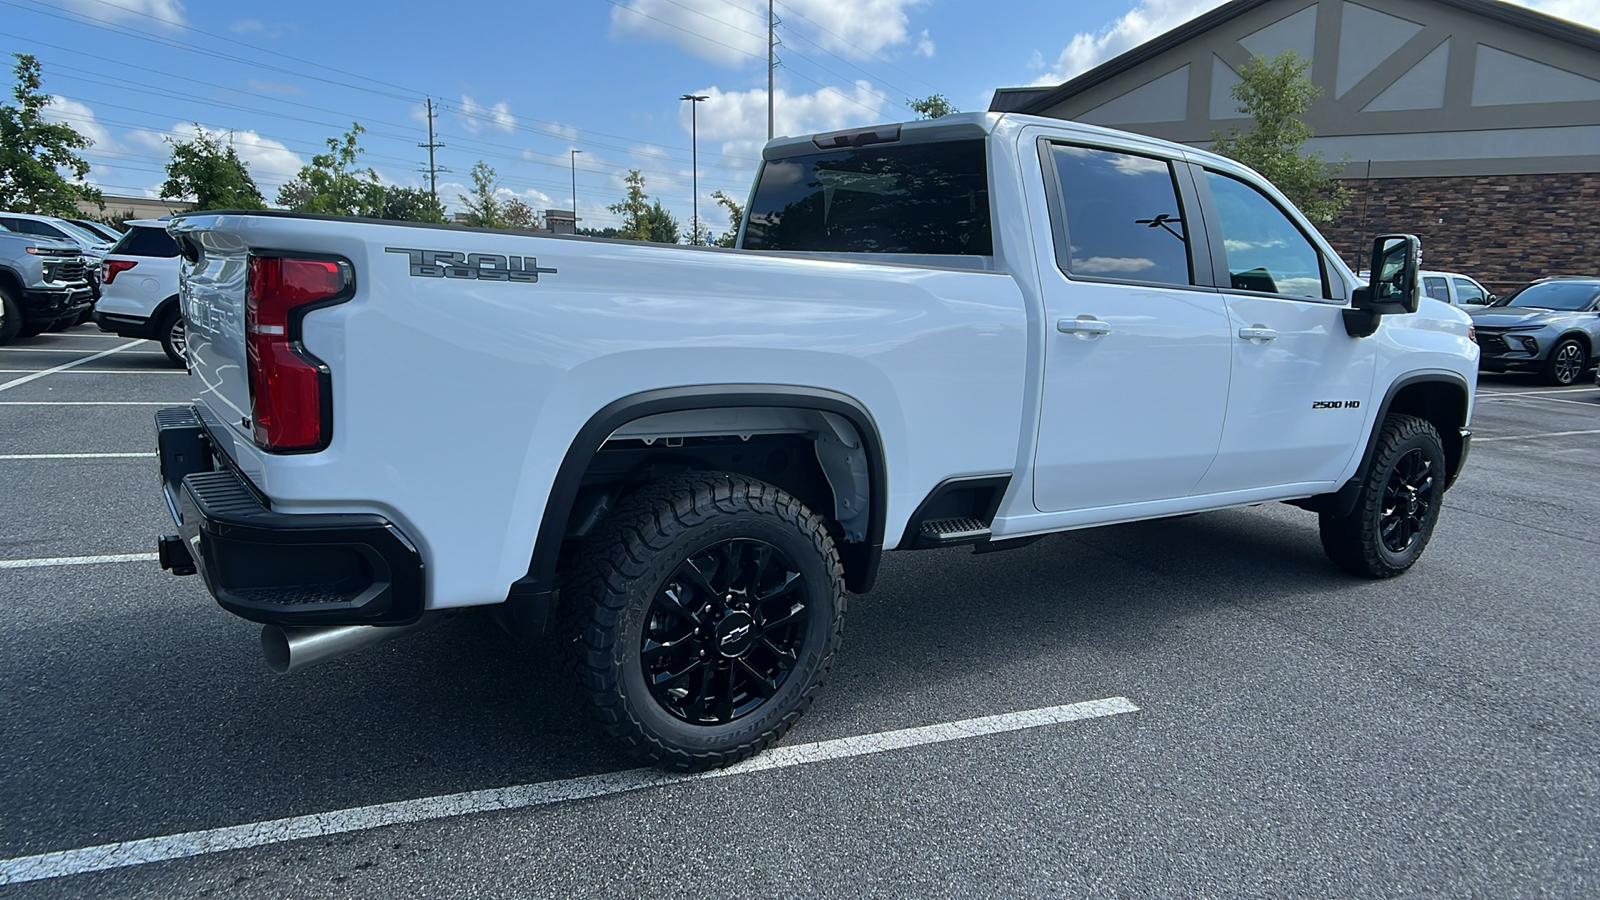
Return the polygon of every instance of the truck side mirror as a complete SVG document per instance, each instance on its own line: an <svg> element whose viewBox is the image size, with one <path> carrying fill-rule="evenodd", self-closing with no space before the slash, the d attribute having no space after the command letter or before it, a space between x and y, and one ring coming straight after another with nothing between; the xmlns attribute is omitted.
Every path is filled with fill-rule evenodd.
<svg viewBox="0 0 1600 900"><path fill-rule="evenodd" d="M1385 234L1374 238L1368 285L1355 289L1351 308L1344 311L1346 330L1351 336L1364 337L1375 333L1381 316L1417 312L1420 305L1420 240L1411 234Z"/></svg>

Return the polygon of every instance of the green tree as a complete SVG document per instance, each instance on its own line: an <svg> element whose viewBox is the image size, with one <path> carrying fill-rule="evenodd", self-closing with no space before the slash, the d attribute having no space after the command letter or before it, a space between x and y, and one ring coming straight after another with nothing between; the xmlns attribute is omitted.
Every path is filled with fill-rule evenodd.
<svg viewBox="0 0 1600 900"><path fill-rule="evenodd" d="M920 119L934 119L954 113L959 112L943 94L936 93L927 97L918 99L908 99L906 106L919 114Z"/></svg>
<svg viewBox="0 0 1600 900"><path fill-rule="evenodd" d="M265 201L249 173L248 166L237 154L231 142L224 144L217 135L209 133L196 123L196 136L190 140L180 142L166 138L171 148L171 157L166 166L167 179L161 188L161 198L166 199L183 199L193 197L199 210L231 209L265 209Z"/></svg>
<svg viewBox="0 0 1600 900"><path fill-rule="evenodd" d="M469 195L458 195L458 199L465 208L467 224L480 227L497 228L508 228L502 206L494 194L498 185L496 171L481 159L473 167L469 174L474 185Z"/></svg>
<svg viewBox="0 0 1600 900"><path fill-rule="evenodd" d="M720 190L716 190L711 195L714 200L727 211L730 224L728 230L714 240L714 246L730 248L734 246L742 223L744 212L743 206Z"/></svg>
<svg viewBox="0 0 1600 900"><path fill-rule="evenodd" d="M1289 49L1272 58L1256 55L1240 70L1241 81L1233 89L1233 96L1243 111L1255 121L1245 132L1232 128L1227 135L1213 131L1213 150L1253 168L1271 182L1314 223L1330 224L1349 202L1349 193L1333 176L1344 168L1344 160L1330 166L1319 153L1303 153L1304 142L1315 134L1301 117L1322 92L1304 75L1311 63Z"/></svg>
<svg viewBox="0 0 1600 900"><path fill-rule="evenodd" d="M521 199L513 196L501 204L501 214L507 228L526 230L536 230L538 226L538 217L534 209Z"/></svg>
<svg viewBox="0 0 1600 900"><path fill-rule="evenodd" d="M0 209L38 214L65 216L78 216L78 200L87 200L103 211L105 202L100 191L83 183L91 167L77 152L94 143L69 125L47 122L41 112L51 99L41 91L42 81L38 61L29 54L14 54L16 83L13 93L15 104L0 106Z"/></svg>
<svg viewBox="0 0 1600 900"><path fill-rule="evenodd" d="M363 150L359 144L359 136L366 131L359 123L352 123L352 129L340 137L327 139L328 153L314 155L310 164L302 167L296 178L284 184L278 192L278 204L295 211L332 215L382 217L386 192L372 169L361 170L356 165Z"/></svg>
<svg viewBox="0 0 1600 900"><path fill-rule="evenodd" d="M625 179L627 192L623 201L607 206L608 210L622 216L623 221L617 235L624 239L641 241L648 240L651 208L649 200L644 190L645 180L639 170L630 170Z"/></svg>
<svg viewBox="0 0 1600 900"><path fill-rule="evenodd" d="M644 223L645 228L643 241L676 244L684 238L677 220L669 211L664 208L660 200L656 199L649 210Z"/></svg>
<svg viewBox="0 0 1600 900"><path fill-rule="evenodd" d="M394 220L433 223L438 224L447 221L443 205L426 189L394 186L385 188L380 218Z"/></svg>

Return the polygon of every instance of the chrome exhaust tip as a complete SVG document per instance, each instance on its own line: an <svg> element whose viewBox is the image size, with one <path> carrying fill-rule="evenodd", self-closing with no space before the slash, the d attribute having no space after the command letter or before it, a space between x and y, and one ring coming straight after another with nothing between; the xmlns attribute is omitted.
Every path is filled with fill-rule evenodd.
<svg viewBox="0 0 1600 900"><path fill-rule="evenodd" d="M264 659L270 670L281 675L294 673L314 665L342 657L393 638L430 629L445 620L443 615L434 613L425 615L414 624L399 626L380 626L360 625L299 627L291 626L263 625L260 638Z"/></svg>

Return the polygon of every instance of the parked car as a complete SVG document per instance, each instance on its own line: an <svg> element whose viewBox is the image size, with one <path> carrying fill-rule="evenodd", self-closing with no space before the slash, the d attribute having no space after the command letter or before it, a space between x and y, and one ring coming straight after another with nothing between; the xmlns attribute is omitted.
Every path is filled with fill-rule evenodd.
<svg viewBox="0 0 1600 900"><path fill-rule="evenodd" d="M101 329L121 336L159 341L168 358L178 365L185 365L185 331L178 300L179 249L161 220L131 220L125 233L104 259L102 293L95 310L94 319Z"/></svg>
<svg viewBox="0 0 1600 900"><path fill-rule="evenodd" d="M113 244L122 237L123 231L106 224L91 220L74 218L65 220L79 226L100 236L105 240Z"/></svg>
<svg viewBox="0 0 1600 900"><path fill-rule="evenodd" d="M1540 372L1548 383L1559 385L1574 385L1595 362L1595 348L1600 345L1600 278L1561 278L1543 279L1513 291L1492 305L1470 311L1481 352L1480 370L1494 372L1525 370Z"/></svg>
<svg viewBox="0 0 1600 900"><path fill-rule="evenodd" d="M1463 274L1431 271L1422 271L1421 276L1424 293L1433 298L1453 305L1465 307L1483 306L1491 303L1497 298L1474 279Z"/></svg>
<svg viewBox="0 0 1600 900"><path fill-rule="evenodd" d="M101 260L114 242L91 230L59 217L22 213L0 213L0 227L16 233L32 234L72 243L82 250L87 267L86 274L94 300L99 298L101 278ZM60 321L53 329L58 331L89 321L92 312L86 311L73 321Z"/></svg>
<svg viewBox="0 0 1600 900"><path fill-rule="evenodd" d="M87 279L87 264L81 251L76 245L35 235L0 231L0 307L4 308L3 320L0 324L0 345L18 337L31 337L57 326L69 327L93 307L93 291Z"/></svg>
<svg viewBox="0 0 1600 900"><path fill-rule="evenodd" d="M551 620L587 707L611 736L646 762L687 770L733 763L775 742L813 700L841 639L845 594L870 590L883 551L971 545L984 552L1017 548L1046 533L1281 500L1318 513L1324 551L1336 565L1368 577L1400 576L1422 554L1467 451L1478 352L1463 311L1420 295L1417 238L1385 234L1375 241L1373 279L1361 284L1305 218L1258 173L1194 148L1056 119L979 113L768 142L736 249L687 247L262 211L181 214L168 227L179 242L193 403L156 412L163 489L178 531L157 543L163 567L200 577L223 608L261 623L268 665L285 673L430 624L464 607L488 607L511 631L533 638Z"/></svg>

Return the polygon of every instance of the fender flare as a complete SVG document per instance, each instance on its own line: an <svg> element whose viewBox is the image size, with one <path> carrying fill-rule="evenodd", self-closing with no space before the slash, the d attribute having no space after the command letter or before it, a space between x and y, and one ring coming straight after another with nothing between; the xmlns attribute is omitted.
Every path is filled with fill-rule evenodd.
<svg viewBox="0 0 1600 900"><path fill-rule="evenodd" d="M847 419L860 435L867 458L872 491L866 543L840 546L847 573L847 588L859 594L871 589L882 554L887 507L886 467L882 439L877 424L863 404L848 395L824 389L790 385L742 384L716 384L657 389L616 399L590 417L575 436L558 469L547 500L526 576L512 583L507 598L513 616L531 616L530 626L541 631L551 605L557 567L570 513L578 495L582 477L596 453L613 432L628 422L654 414L729 407L779 407L835 413Z"/></svg>
<svg viewBox="0 0 1600 900"><path fill-rule="evenodd" d="M1446 369L1414 373L1401 377L1390 384L1374 418L1365 445L1360 465L1350 479L1335 492L1323 496L1325 500L1312 506L1319 511L1323 509L1340 516L1349 515L1355 506L1360 489L1366 478L1381 431L1394 399L1404 388L1423 383L1440 383L1461 388L1464 397L1471 399L1472 391L1466 380L1456 373ZM1457 469L1449 473L1446 487L1453 483L1466 456L1465 450L1459 454ZM1463 409L1463 419L1467 413Z"/></svg>

